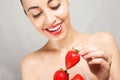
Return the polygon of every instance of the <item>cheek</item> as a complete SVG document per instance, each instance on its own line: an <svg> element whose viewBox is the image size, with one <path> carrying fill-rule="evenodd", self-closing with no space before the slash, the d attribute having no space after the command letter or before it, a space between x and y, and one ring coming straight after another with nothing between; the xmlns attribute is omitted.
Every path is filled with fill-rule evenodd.
<svg viewBox="0 0 120 80"><path fill-rule="evenodd" d="M69 12L67 8L65 7L61 7L56 13L60 19L65 20L67 17L68 19L69 13Z"/></svg>
<svg viewBox="0 0 120 80"><path fill-rule="evenodd" d="M42 31L42 30L44 27L44 23L45 19L43 18L39 18L37 19L32 21L32 22L34 26L38 31Z"/></svg>

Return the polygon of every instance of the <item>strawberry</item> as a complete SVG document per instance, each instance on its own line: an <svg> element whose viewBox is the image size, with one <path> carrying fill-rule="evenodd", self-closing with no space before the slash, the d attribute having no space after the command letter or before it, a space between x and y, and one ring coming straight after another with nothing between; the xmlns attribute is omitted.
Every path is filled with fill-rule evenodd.
<svg viewBox="0 0 120 80"><path fill-rule="evenodd" d="M76 74L71 80L84 80L84 79L80 74Z"/></svg>
<svg viewBox="0 0 120 80"><path fill-rule="evenodd" d="M57 70L54 75L54 79L52 80L69 80L69 73L68 75L67 70L59 69L61 70Z"/></svg>
<svg viewBox="0 0 120 80"><path fill-rule="evenodd" d="M66 69L69 69L77 64L80 60L80 55L78 53L79 51L73 48L73 50L68 51L68 52L65 58Z"/></svg>

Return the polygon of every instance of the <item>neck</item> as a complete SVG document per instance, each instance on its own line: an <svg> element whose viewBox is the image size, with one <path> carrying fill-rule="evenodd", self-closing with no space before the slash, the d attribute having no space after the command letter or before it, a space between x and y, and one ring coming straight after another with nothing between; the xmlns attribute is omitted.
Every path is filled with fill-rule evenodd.
<svg viewBox="0 0 120 80"><path fill-rule="evenodd" d="M73 47L73 46L77 41L75 40L78 40L78 35L79 33L73 29L72 30L72 26L71 28L68 32L67 36L61 40L57 41L55 41L49 40L48 43L48 47L54 50L66 49L65 48L67 49Z"/></svg>

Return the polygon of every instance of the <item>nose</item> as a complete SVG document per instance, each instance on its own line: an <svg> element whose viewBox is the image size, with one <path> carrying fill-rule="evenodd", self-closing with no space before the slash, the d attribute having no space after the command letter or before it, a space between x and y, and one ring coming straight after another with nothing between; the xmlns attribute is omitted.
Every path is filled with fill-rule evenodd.
<svg viewBox="0 0 120 80"><path fill-rule="evenodd" d="M53 25L56 21L56 16L54 15L55 14L50 11L50 10L46 10L45 13L46 18L45 16L46 19L44 20L46 20L45 25L47 28Z"/></svg>

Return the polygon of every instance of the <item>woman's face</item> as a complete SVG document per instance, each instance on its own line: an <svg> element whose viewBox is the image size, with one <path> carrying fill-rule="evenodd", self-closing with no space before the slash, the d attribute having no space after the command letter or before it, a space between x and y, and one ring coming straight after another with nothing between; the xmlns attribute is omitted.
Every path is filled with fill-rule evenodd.
<svg viewBox="0 0 120 80"><path fill-rule="evenodd" d="M69 15L69 10L68 8L69 4L69 0L22 0L23 6L27 15L37 30L41 33L46 36L50 39L54 39L58 40L65 37L66 34L67 36L68 27L70 26Z"/></svg>

